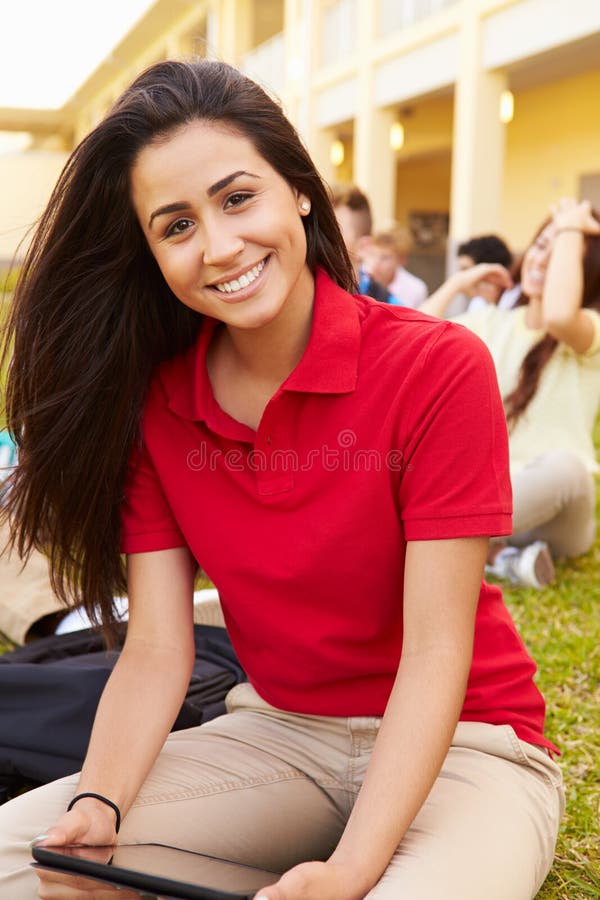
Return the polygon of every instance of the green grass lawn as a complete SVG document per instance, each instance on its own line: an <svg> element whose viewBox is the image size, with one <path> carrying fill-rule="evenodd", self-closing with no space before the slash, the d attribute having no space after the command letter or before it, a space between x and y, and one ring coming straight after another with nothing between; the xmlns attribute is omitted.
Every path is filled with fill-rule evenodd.
<svg viewBox="0 0 600 900"><path fill-rule="evenodd" d="M547 734L562 750L561 760L567 795L567 811L561 827L554 866L538 896L538 900L580 900L600 897L600 858L599 839L600 785L600 591L598 576L600 569L600 540L591 552L568 566L558 565L555 585L542 591L511 588L504 588L505 598L529 650L538 663L538 684L547 701Z"/></svg>
<svg viewBox="0 0 600 900"><path fill-rule="evenodd" d="M600 535L588 554L566 565L558 565L556 583L542 592L522 589L505 590L505 598L527 645L538 664L538 683L547 700L547 733L562 750L562 766L566 789L567 809L560 831L554 866L538 896L538 900L583 900L600 898L600 551ZM595 441L598 459L600 455L600 416L596 422ZM600 522L600 492L598 490L596 516Z"/></svg>

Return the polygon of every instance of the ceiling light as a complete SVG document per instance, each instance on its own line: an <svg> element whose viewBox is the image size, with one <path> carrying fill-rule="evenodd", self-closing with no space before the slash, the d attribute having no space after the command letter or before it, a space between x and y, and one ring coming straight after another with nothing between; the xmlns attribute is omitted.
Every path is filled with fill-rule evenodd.
<svg viewBox="0 0 600 900"><path fill-rule="evenodd" d="M510 90L506 90L501 93L499 107L499 115L501 123L508 124L513 120L514 114L514 95Z"/></svg>
<svg viewBox="0 0 600 900"><path fill-rule="evenodd" d="M332 141L330 148L330 161L334 166L339 167L344 162L345 156L345 150L343 142L337 138L336 140Z"/></svg>
<svg viewBox="0 0 600 900"><path fill-rule="evenodd" d="M405 132L403 124L397 121L390 126L389 140L390 146L393 150L397 151L401 150L404 145L405 137Z"/></svg>

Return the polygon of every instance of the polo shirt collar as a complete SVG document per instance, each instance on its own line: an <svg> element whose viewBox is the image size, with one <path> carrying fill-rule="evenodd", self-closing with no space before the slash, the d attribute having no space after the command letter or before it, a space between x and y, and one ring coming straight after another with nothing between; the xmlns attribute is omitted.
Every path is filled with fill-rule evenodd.
<svg viewBox="0 0 600 900"><path fill-rule="evenodd" d="M315 293L310 337L302 358L283 384L281 390L311 393L350 393L357 385L361 330L358 310L350 295L334 283L323 270L318 269L315 278ZM206 365L206 353L215 329L219 324L218 320L206 317L195 345L183 356L181 367L176 365L163 380L167 393L169 407L182 418L210 423L225 416L214 398ZM246 431L247 426L239 426Z"/></svg>
<svg viewBox="0 0 600 900"><path fill-rule="evenodd" d="M355 389L358 375L358 361L361 337L361 330L357 306L348 293L335 284L323 270L318 269L315 279L315 294L311 332L307 346L301 359L282 386L284 390L321 393L349 393Z"/></svg>

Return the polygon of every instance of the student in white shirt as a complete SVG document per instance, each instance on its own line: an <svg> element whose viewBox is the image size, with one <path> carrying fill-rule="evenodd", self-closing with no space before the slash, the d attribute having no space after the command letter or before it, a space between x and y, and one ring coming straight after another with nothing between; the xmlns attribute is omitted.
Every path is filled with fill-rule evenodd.
<svg viewBox="0 0 600 900"><path fill-rule="evenodd" d="M522 259L519 301L512 309L502 309L493 304L454 318L484 339L493 356L509 425L511 473L513 488L513 534L505 545L493 541L488 558L488 572L539 589L554 580L553 559L575 557L587 552L593 543L596 528L594 474L600 471L596 458L592 434L600 403L600 216L587 201L563 200L544 221ZM455 273L424 303L422 310L442 317L452 297L483 284L506 290L513 285L508 270L497 264L481 264Z"/></svg>

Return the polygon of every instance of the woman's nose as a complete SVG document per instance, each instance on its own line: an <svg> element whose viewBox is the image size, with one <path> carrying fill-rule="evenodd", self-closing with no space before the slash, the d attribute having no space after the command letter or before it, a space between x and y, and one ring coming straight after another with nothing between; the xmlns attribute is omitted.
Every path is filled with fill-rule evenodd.
<svg viewBox="0 0 600 900"><path fill-rule="evenodd" d="M241 253L244 248L244 240L237 234L229 230L225 227L221 227L212 224L205 229L204 239L203 260L206 265L222 265L228 262Z"/></svg>

